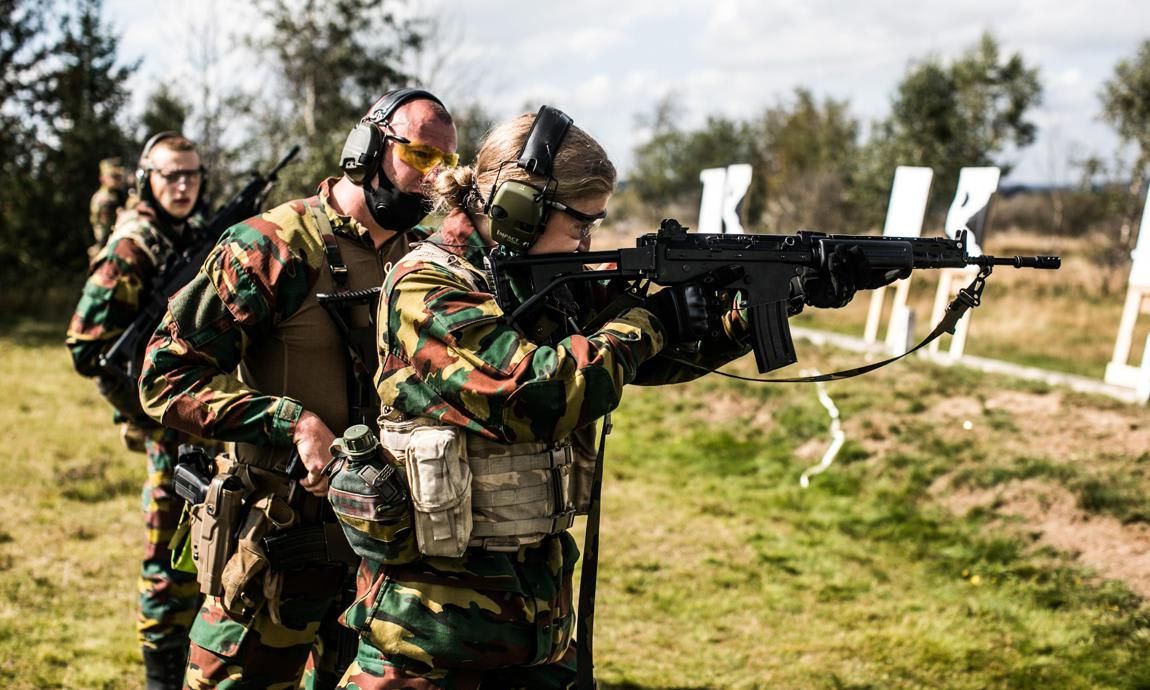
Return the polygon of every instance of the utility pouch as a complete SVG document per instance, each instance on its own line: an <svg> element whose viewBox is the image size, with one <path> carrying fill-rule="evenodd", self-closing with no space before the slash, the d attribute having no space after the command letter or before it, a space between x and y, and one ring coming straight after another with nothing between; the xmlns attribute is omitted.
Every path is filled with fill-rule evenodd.
<svg viewBox="0 0 1150 690"><path fill-rule="evenodd" d="M295 521L295 513L286 500L272 491L261 491L252 495L249 509L237 536L235 551L227 561L220 576L220 601L227 612L238 619L247 620L268 598L268 589L275 586L268 583L268 558L261 541L272 532L290 527Z"/></svg>
<svg viewBox="0 0 1150 690"><path fill-rule="evenodd" d="M403 457L414 512L416 536L420 552L429 556L458 557L463 555L470 539L473 526L471 490L472 475L466 458L466 442L463 430L457 427L433 427L421 426L411 431Z"/></svg>
<svg viewBox="0 0 1150 690"><path fill-rule="evenodd" d="M192 558L196 565L198 582L202 593L211 596L219 595L222 591L221 577L226 561L234 549L234 531L237 524L245 488L238 478L229 473L218 473L210 482L203 502L190 507L192 522L191 544L192 548Z"/></svg>

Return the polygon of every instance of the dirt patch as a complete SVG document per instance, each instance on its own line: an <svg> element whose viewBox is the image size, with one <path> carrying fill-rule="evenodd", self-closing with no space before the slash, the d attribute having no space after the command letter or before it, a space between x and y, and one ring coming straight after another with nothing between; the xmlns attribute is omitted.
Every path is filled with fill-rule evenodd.
<svg viewBox="0 0 1150 690"><path fill-rule="evenodd" d="M1036 393L1004 390L995 392L984 400L969 396L950 397L937 402L925 414L938 421L963 424L965 429L977 431L986 424L1008 424L1015 431L1003 440L1004 447L1019 455L1041 455L1054 462L1092 461L1105 454L1136 458L1150 450L1150 427L1144 409L1114 410L1093 408L1067 402L1062 392Z"/></svg>
<svg viewBox="0 0 1150 690"><path fill-rule="evenodd" d="M767 406L762 403L748 397L726 394L722 394L707 398L705 401L699 400L692 416L702 422L710 424L717 420L726 420L730 422L738 422L740 426L746 426L751 428L770 429L773 423L773 417Z"/></svg>
<svg viewBox="0 0 1150 690"><path fill-rule="evenodd" d="M1066 489L1036 480L1017 480L986 489L954 489L946 477L935 483L931 490L932 495L952 512L960 515L980 507L993 509L996 514L1021 520L1009 522L1011 528L1020 530L1037 542L1073 556L1104 578L1120 580L1141 597L1150 599L1150 526L1140 523L1125 526L1115 518L1090 514L1078 508L1074 495Z"/></svg>

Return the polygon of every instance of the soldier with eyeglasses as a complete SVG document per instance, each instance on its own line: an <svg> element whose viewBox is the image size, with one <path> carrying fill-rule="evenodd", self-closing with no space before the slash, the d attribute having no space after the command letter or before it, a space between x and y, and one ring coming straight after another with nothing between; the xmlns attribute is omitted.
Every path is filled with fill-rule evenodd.
<svg viewBox="0 0 1150 690"><path fill-rule="evenodd" d="M172 490L172 475L179 445L192 439L185 433L163 427L143 413L135 386L103 371L99 359L136 318L170 260L188 246L202 225L200 210L204 169L194 143L176 132L162 132L147 140L137 166L135 197L118 216L111 235L92 261L90 273L68 329L66 340L75 368L81 375L96 378L101 392L114 408L113 420L120 423L122 439L129 450L146 453L147 473L142 496L146 542L139 584L138 636L143 652L148 690L180 689L188 646L188 630L201 601L194 575L173 569L169 544L185 504Z"/></svg>
<svg viewBox="0 0 1150 690"><path fill-rule="evenodd" d="M351 130L339 159L340 176L322 181L315 196L290 201L227 229L194 279L168 303L168 311L149 346L141 378L141 398L148 413L160 423L202 436L235 443L234 458L252 484L247 504L274 506L279 517L273 526L251 511L237 522L293 542L302 554L289 565L254 541L239 548L227 563L222 594L208 597L193 625L186 688L296 688L332 688L340 678L340 648L354 656L357 634L339 626L340 594L359 562L341 534L325 498L329 484L322 471L332 460L331 447L335 434L356 423L375 423L379 408L373 385L375 328L374 309L363 296L383 283L385 271L431 232L418 224L432 209L423 186L439 168L456 165L456 130L449 112L433 94L417 89L399 89L381 97ZM287 473L295 453L308 473L294 480Z"/></svg>

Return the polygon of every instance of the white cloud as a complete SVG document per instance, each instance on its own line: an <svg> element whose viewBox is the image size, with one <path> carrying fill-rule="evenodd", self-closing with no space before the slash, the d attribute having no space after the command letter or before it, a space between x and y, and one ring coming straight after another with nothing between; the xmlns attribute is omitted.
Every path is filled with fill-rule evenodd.
<svg viewBox="0 0 1150 690"><path fill-rule="evenodd" d="M549 102L565 107L604 141L625 172L633 148L645 135L636 129L636 115L650 112L659 98L673 92L688 127L702 123L709 114L746 118L790 95L796 85L808 86L818 96L849 100L853 113L865 122L886 114L893 90L911 62L931 56L952 59L990 29L1006 54L1020 52L1027 64L1039 66L1045 87L1044 103L1033 115L1042 128L1037 145L1019 153L1016 179L1041 180L1053 147L1113 147L1113 135L1097 122L1097 92L1119 59L1130 56L1150 32L1150 4L1141 0L1017 0L1011 4L996 0L872 0L861 4L836 0L585 0L576 4L493 0L480 4L434 0L419 6L460 26L451 49L458 64L477 77L464 79L454 100L478 100L496 116L510 116L529 103ZM159 76L186 73L188 66L179 59L188 51L177 28L165 29L192 6L169 0L140 4L126 0L107 0L106 12L124 31L121 45L128 57L149 55L137 87ZM217 15L227 14L226 28L244 32L258 26L258 18L235 15L242 3L218 4ZM227 74L250 80L252 71L236 65Z"/></svg>

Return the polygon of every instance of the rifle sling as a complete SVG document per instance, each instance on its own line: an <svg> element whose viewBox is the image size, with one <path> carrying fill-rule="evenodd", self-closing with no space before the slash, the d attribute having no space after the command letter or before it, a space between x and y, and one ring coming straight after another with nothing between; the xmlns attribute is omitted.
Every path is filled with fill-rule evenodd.
<svg viewBox="0 0 1150 690"><path fill-rule="evenodd" d="M693 368L744 381L771 383L800 383L823 382L847 379L873 371L899 360L921 349L945 333L954 334L957 323L969 309L980 305L986 278L993 269L988 265L982 267L972 283L959 291L957 296L949 303L943 317L930 334L908 351L881 361L852 369L814 376L764 379L737 375L702 367L692 362L668 355L661 355L677 363Z"/></svg>
<svg viewBox="0 0 1150 690"><path fill-rule="evenodd" d="M596 686L594 678L593 651L593 635L599 537L601 496L605 442L611 429L610 414L605 416L596 456L586 525L577 612L576 663L577 669L576 690L594 690Z"/></svg>

